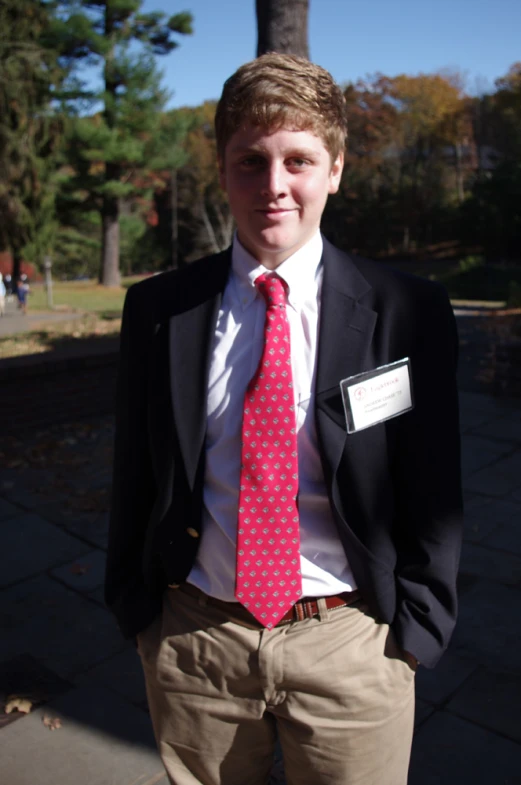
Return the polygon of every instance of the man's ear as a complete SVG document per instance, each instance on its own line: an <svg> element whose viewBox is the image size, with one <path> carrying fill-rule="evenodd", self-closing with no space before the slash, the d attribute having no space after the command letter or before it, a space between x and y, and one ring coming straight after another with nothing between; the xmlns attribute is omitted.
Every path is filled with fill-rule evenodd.
<svg viewBox="0 0 521 785"><path fill-rule="evenodd" d="M328 194L334 194L338 191L342 174L344 163L344 154L342 150L338 155L331 168L329 179L329 187Z"/></svg>
<svg viewBox="0 0 521 785"><path fill-rule="evenodd" d="M218 165L219 179L220 186L222 190L226 192L226 184L225 171L224 162L221 156L218 156L217 161Z"/></svg>

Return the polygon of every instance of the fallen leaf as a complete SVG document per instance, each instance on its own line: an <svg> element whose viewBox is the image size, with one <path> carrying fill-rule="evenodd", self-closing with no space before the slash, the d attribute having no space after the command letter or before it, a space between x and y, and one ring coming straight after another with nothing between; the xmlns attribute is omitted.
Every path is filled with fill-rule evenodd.
<svg viewBox="0 0 521 785"><path fill-rule="evenodd" d="M52 717L49 715L43 715L42 719L43 725L49 729L49 730L53 731L62 727L62 723L60 717Z"/></svg>
<svg viewBox="0 0 521 785"><path fill-rule="evenodd" d="M89 565L83 565L76 563L69 567L69 572L74 575L78 575L79 576L87 574L92 567Z"/></svg>
<svg viewBox="0 0 521 785"><path fill-rule="evenodd" d="M7 698L4 710L6 714L9 714L16 710L21 713L27 714L31 711L32 703L29 699L20 697L15 695L12 695L7 697Z"/></svg>

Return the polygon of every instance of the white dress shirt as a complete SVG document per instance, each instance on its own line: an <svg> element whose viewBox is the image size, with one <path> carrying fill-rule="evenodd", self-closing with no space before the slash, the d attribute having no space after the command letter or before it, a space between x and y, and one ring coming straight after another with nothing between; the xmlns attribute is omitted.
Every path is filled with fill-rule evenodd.
<svg viewBox="0 0 521 785"><path fill-rule="evenodd" d="M234 601L239 480L240 476L242 415L246 388L260 361L263 345L266 305L254 284L255 278L268 271L249 254L235 236L232 251L232 265L219 313L211 355L207 405L206 459L204 489L204 508L201 541L196 561L187 580L209 595L225 601ZM314 389L322 272L320 263L323 243L318 232L309 242L281 264L275 271L289 286L287 312L290 330L293 380L297 418L299 485L300 544L303 597L326 596L356 589L356 585L333 521L326 490L316 436L314 412Z"/></svg>

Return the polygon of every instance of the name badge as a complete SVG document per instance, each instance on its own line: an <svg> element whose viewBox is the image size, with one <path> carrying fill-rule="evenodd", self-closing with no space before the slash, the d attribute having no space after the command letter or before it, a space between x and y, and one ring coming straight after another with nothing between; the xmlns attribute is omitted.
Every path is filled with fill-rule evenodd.
<svg viewBox="0 0 521 785"><path fill-rule="evenodd" d="M410 359L404 358L393 363L379 367L371 371L349 377L341 381L340 385L347 423L347 433L354 433L400 415L414 408L414 404L411 386Z"/></svg>

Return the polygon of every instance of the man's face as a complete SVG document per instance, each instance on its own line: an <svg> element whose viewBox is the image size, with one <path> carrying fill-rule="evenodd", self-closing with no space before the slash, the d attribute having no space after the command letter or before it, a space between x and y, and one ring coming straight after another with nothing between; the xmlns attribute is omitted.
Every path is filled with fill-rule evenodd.
<svg viewBox="0 0 521 785"><path fill-rule="evenodd" d="M252 255L269 269L273 269L304 245L318 229L328 195L338 190L343 164L342 154L332 164L330 155L322 140L309 131L291 130L284 128L269 133L260 127L247 125L232 136L226 146L224 160L219 162L221 186L226 192L237 226L239 240Z"/></svg>

